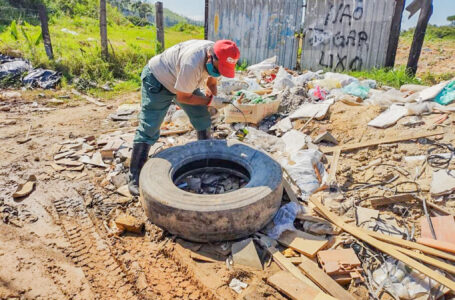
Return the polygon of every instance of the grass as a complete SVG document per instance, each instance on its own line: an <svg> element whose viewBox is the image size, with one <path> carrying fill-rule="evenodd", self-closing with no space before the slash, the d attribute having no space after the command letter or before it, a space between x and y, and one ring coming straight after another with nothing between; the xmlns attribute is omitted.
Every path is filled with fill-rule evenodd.
<svg viewBox="0 0 455 300"><path fill-rule="evenodd" d="M374 69L366 71L350 71L346 73L360 79L371 79L376 80L379 85L384 85L391 86L397 88L404 84L422 84L422 81L415 77L408 75L404 66L392 69L380 68L382 69Z"/></svg>
<svg viewBox="0 0 455 300"><path fill-rule="evenodd" d="M425 41L439 40L443 39L444 40L455 40L455 26L444 26L428 25L425 36ZM411 28L401 33L400 37L412 41L414 33L415 28Z"/></svg>
<svg viewBox="0 0 455 300"><path fill-rule="evenodd" d="M154 26L138 27L128 22L124 23L124 19L108 20L108 32L110 57L106 62L101 59L100 50L99 25L97 20L86 16L76 16L72 18L65 16L55 16L50 19L50 31L55 59L50 61L46 56L42 40L37 46L33 45L41 31L40 27L25 23L17 25L17 41L11 33L10 26L4 26L0 28L0 53L16 56L21 56L30 60L34 67L48 68L62 72L64 76L63 85L70 84L76 76L100 84L117 80L127 82L115 84L123 89L134 90L140 86L140 73L147 62L156 52L156 30ZM165 44L167 48L180 42L190 39L203 39L203 28L195 26L176 26L165 29ZM66 29L76 32L76 36L61 30ZM27 38L32 41L33 46L26 42ZM118 91L117 86L113 90Z"/></svg>

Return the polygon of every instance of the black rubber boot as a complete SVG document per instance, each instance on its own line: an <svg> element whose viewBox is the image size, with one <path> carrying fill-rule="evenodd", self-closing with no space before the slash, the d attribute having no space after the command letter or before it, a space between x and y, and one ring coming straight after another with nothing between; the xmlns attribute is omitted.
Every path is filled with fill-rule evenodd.
<svg viewBox="0 0 455 300"><path fill-rule="evenodd" d="M197 131L197 139L200 140L206 140L211 139L211 131L209 127L208 129L200 131Z"/></svg>
<svg viewBox="0 0 455 300"><path fill-rule="evenodd" d="M151 145L144 143L134 143L132 153L130 165L129 182L128 186L130 193L134 196L139 196L139 178L142 168L146 162L148 158L148 154L151 147Z"/></svg>

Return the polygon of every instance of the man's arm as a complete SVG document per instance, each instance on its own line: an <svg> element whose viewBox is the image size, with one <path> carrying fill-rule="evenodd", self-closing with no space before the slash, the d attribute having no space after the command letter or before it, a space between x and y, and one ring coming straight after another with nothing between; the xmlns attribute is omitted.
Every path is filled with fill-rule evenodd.
<svg viewBox="0 0 455 300"><path fill-rule="evenodd" d="M211 98L202 96L195 95L191 93L177 92L177 101L184 104L193 105L208 105L210 101Z"/></svg>
<svg viewBox="0 0 455 300"><path fill-rule="evenodd" d="M206 82L207 89L206 94L207 96L214 95L212 96L217 96L217 79L213 77L209 76Z"/></svg>

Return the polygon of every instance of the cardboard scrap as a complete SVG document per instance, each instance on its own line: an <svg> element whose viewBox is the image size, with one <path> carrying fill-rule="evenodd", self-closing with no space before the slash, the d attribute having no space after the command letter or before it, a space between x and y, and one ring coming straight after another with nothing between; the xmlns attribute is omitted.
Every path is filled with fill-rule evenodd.
<svg viewBox="0 0 455 300"><path fill-rule="evenodd" d="M295 231L287 231L283 232L278 240L279 243L292 249L309 257L314 257L318 251L326 247L329 241L323 237L318 236L307 233L302 231L297 230Z"/></svg>
<svg viewBox="0 0 455 300"><path fill-rule="evenodd" d="M24 197L29 195L33 190L35 186L37 179L35 175L30 175L26 183L22 184L19 184L16 190L13 194L13 198L15 199Z"/></svg>
<svg viewBox="0 0 455 300"><path fill-rule="evenodd" d="M234 264L237 264L246 266L261 270L263 269L261 261L257 253L257 251L253 241L251 238L249 238L232 244L232 253Z"/></svg>

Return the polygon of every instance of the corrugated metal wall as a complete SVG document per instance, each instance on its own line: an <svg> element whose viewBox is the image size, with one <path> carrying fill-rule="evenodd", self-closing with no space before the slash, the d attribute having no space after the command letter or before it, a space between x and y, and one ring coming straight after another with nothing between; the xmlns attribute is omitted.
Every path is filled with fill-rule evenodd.
<svg viewBox="0 0 455 300"><path fill-rule="evenodd" d="M339 71L351 69L369 69L375 67L382 67L385 63L391 27L395 6L395 0L306 0L306 9L304 21L304 29L305 37L303 46L301 67L305 69L316 70L326 68Z"/></svg>
<svg viewBox="0 0 455 300"><path fill-rule="evenodd" d="M209 0L208 31L208 39L215 41L221 39L230 39L236 42L240 49L241 53L241 61L246 60L250 65L261 61L272 56L277 55L279 64L289 68L295 68L296 64L298 43L294 33L300 29L303 10L303 0Z"/></svg>

